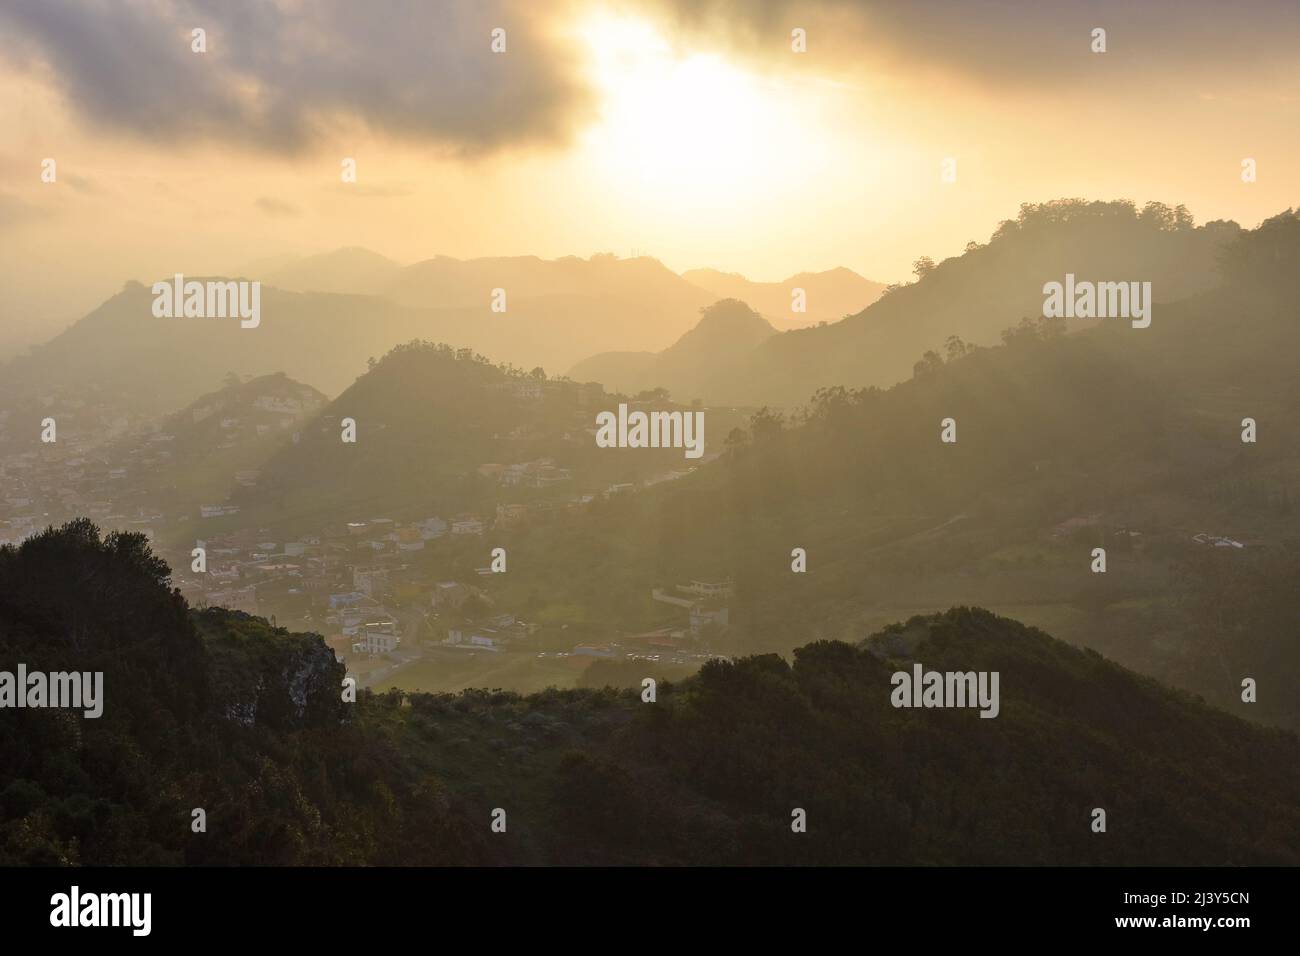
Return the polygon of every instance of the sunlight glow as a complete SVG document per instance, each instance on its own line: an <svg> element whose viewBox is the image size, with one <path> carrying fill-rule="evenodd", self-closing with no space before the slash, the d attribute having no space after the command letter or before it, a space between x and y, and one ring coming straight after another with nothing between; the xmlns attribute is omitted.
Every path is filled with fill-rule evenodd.
<svg viewBox="0 0 1300 956"><path fill-rule="evenodd" d="M602 97L601 120L585 135L584 146L590 161L602 175L660 202L689 201L706 209L721 210L782 191L783 182L792 186L815 170L826 150L816 122L816 96L758 76L711 54L677 53L646 21L602 18L585 23L579 33L589 49L592 78Z"/></svg>

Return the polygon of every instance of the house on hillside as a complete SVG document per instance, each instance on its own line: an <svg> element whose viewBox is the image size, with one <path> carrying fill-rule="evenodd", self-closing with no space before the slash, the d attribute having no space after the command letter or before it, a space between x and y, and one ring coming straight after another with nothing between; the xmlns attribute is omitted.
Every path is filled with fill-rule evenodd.
<svg viewBox="0 0 1300 956"><path fill-rule="evenodd" d="M486 649L495 652L501 650L505 642L504 636L489 628L466 627L449 629L447 638L443 643L448 646L464 648Z"/></svg>
<svg viewBox="0 0 1300 956"><path fill-rule="evenodd" d="M356 633L357 640L353 644L353 651L372 656L393 653L400 643L400 637L396 624L391 620L383 620L363 623Z"/></svg>

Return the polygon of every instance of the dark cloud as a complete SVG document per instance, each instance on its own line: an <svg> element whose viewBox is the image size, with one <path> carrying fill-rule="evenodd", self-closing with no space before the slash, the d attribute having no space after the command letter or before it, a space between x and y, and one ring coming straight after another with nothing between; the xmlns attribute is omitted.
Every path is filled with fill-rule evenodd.
<svg viewBox="0 0 1300 956"><path fill-rule="evenodd" d="M24 65L47 64L73 107L90 120L136 136L171 143L208 139L290 153L318 145L356 121L377 132L476 153L513 145L563 140L586 111L587 92L573 76L572 50L550 39L529 0L452 0L448 2L327 0L298 3L287 0L6 0L0 6L0 55ZM499 26L507 29L507 53L490 52L491 30ZM191 29L205 28L208 53L191 52Z"/></svg>
<svg viewBox="0 0 1300 956"><path fill-rule="evenodd" d="M0 58L22 66L46 66L75 109L85 118L117 131L170 145L202 140L287 153L328 145L341 149L357 123L381 134L433 144L471 155L517 145L562 142L590 116L591 93L578 77L575 45L552 34L588 7L586 0L4 0L0 4ZM598 6L652 16L676 39L722 48L753 58L812 70L876 72L913 83L927 71L941 71L994 86L1044 87L1081 81L1143 91L1196 78L1280 66L1278 78L1294 84L1294 41L1300 33L1300 2L1263 0L1244 8L1214 0L954 0L590 0ZM791 61L788 34L793 25L808 28L808 55ZM1090 29L1107 28L1109 49L1105 61L1087 52ZM508 31L508 53L490 53L490 31L499 25ZM207 30L207 54L190 52L191 29Z"/></svg>
<svg viewBox="0 0 1300 956"><path fill-rule="evenodd" d="M619 6L654 16L678 37L702 39L761 57L788 57L790 29L799 25L808 31L808 52L801 64L813 69L898 71L900 67L935 69L991 85L1048 86L1087 75L1099 82L1151 85L1166 75L1216 75L1249 67L1295 63L1295 42L1300 33L1300 4L1293 0L1262 0L1243 6L1212 0L932 0L911 3L895 0L610 0ZM1107 60L1098 59L1088 48L1093 27L1107 29Z"/></svg>

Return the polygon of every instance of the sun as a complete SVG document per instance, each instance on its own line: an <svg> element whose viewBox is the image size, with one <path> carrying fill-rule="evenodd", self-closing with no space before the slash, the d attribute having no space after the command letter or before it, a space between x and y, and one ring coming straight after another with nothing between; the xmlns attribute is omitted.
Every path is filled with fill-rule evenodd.
<svg viewBox="0 0 1300 956"><path fill-rule="evenodd" d="M583 148L604 177L617 177L627 186L663 202L684 201L718 207L749 201L804 173L809 159L816 159L821 143L793 88L776 80L762 77L711 52L677 51L647 20L601 17L585 22L578 32L588 51L589 77L600 98L600 119L583 137Z"/></svg>

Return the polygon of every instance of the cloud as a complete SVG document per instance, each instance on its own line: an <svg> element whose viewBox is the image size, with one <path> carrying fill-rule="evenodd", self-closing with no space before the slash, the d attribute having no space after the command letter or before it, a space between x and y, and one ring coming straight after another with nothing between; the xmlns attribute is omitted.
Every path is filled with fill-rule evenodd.
<svg viewBox="0 0 1300 956"><path fill-rule="evenodd" d="M1300 33L1300 5L1291 0L1259 0L1246 14L1218 0L1047 0L1013 3L996 0L929 0L925 4L878 0L450 0L3 0L0 4L0 60L49 80L82 120L141 140L173 146L201 142L287 154L350 146L361 131L474 156L514 147L563 144L594 114L596 95L582 78L581 49L564 32L591 6L652 17L674 40L765 62L768 68L874 75L910 86L926 73L940 73L990 87L1053 88L1080 82L1146 88L1192 76L1294 65L1293 38ZM1105 26L1110 48L1104 60L1087 52L1090 30ZM788 36L795 25L808 29L808 54L792 57ZM489 41L494 27L507 29L507 53L492 54ZM191 52L191 30L206 29L207 53Z"/></svg>
<svg viewBox="0 0 1300 956"><path fill-rule="evenodd" d="M576 77L571 48L552 36L530 0L482 0L442 3L396 0L375 4L344 0L134 0L6 0L0 7L0 57L27 68L43 68L76 112L89 121L141 139L177 145L202 139L285 153L303 152L360 129L475 155L512 146L565 141L588 108L588 92ZM490 51L492 28L507 30L507 53ZM206 30L207 53L191 52L191 29Z"/></svg>
<svg viewBox="0 0 1300 956"><path fill-rule="evenodd" d="M797 65L832 71L942 72L992 87L1050 87L1088 76L1090 82L1124 84L1160 82L1160 74L1214 73L1262 65L1295 64L1294 39L1300 32L1300 5L1291 0L1258 0L1247 12L1216 0L1030 0L928 0L924 3L901 3L896 0L610 0L624 9L652 16L679 39L726 45L734 51L769 60L790 60L790 31L796 26L807 30L807 51ZM1097 26L1107 30L1108 51L1104 60L1090 52L1091 30Z"/></svg>

